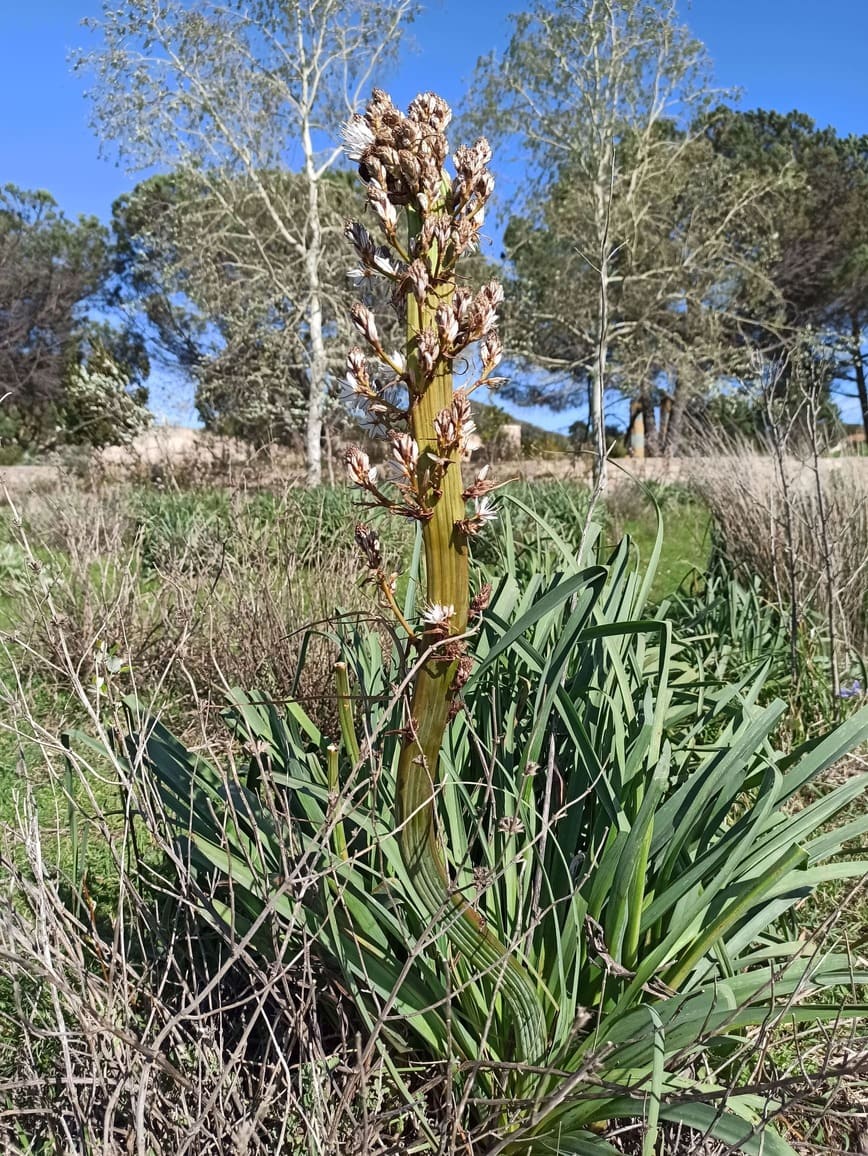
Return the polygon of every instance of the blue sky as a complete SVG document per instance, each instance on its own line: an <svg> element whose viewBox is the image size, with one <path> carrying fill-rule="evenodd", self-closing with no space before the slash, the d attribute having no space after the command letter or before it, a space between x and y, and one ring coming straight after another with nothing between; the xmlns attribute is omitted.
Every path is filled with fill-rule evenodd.
<svg viewBox="0 0 868 1156"><path fill-rule="evenodd" d="M99 14L98 0L0 0L0 108L4 109L0 143L0 182L49 190L68 214L91 213L107 218L113 199L136 181L98 153L98 142L89 127L83 81L70 74L66 58L72 48L88 43L89 33L78 25L82 17ZM800 108L822 125L832 124L841 134L868 131L868 3L864 0L696 0L680 4L684 19L709 50L718 84L742 89L741 107ZM432 0L412 31L418 48L386 85L401 104L421 90L433 88L457 105L478 56L505 43L508 33L507 12L521 6L500 0ZM545 424L567 425L572 415L559 415Z"/></svg>

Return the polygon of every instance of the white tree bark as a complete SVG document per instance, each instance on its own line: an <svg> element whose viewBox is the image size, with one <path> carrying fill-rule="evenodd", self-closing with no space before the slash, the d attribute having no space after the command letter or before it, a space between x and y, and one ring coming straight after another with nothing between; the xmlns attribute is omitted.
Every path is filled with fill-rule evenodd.
<svg viewBox="0 0 868 1156"><path fill-rule="evenodd" d="M310 348L309 389L305 435L306 481L309 487L319 485L322 480L322 451L321 446L323 419L327 388L327 357L324 343L321 292L321 268L322 234L319 204L319 178L316 171L309 122L304 120L302 137L305 159L305 174L307 182L309 214L305 263L308 281L308 303L307 318Z"/></svg>
<svg viewBox="0 0 868 1156"><path fill-rule="evenodd" d="M343 156L336 139L341 120L355 112L393 54L404 23L414 16L418 0L199 0L192 6L185 0L103 0L103 16L89 24L102 35L102 47L79 57L77 67L97 74L91 93L98 132L138 169L169 169L193 174L221 206L227 222L227 260L234 263L231 278L242 278L271 296L276 333L286 333L301 380L309 386L298 433L303 434L308 482L315 485L322 477L321 439L329 376L329 345L345 345L339 332L344 313L345 273L327 262L324 229L335 227L323 217L328 201L321 183ZM276 174L293 172L303 184L304 211L295 218L298 206L274 195ZM234 180L246 194L237 205L225 197ZM203 318L219 330L224 317ZM198 266L193 251L188 275ZM208 214L198 212L206 229Z"/></svg>
<svg viewBox="0 0 868 1156"><path fill-rule="evenodd" d="M590 411L589 417L593 433L594 458L593 465L594 493L599 496L605 489L607 484L607 451L605 433L605 398L608 354L609 350L609 276L608 225L611 197L611 183L608 188L603 182L604 174L602 163L595 191L595 211L599 241L597 338L595 356L591 369Z"/></svg>

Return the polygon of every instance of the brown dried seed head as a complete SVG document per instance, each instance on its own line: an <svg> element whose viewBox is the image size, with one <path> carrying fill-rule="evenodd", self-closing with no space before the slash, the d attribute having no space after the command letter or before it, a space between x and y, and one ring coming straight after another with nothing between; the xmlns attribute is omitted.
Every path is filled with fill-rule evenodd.
<svg viewBox="0 0 868 1156"><path fill-rule="evenodd" d="M474 664L474 659L470 656L465 654L459 659L453 680L451 689L453 693L458 693L466 684L472 672Z"/></svg>
<svg viewBox="0 0 868 1156"><path fill-rule="evenodd" d="M410 191L414 191L419 188L422 169L419 159L412 153L403 148L398 154L398 167Z"/></svg>
<svg viewBox="0 0 868 1156"><path fill-rule="evenodd" d="M444 303L437 308L435 318L441 345L445 353L453 348L458 339L459 331L459 324L453 308L448 304Z"/></svg>
<svg viewBox="0 0 868 1156"><path fill-rule="evenodd" d="M457 444L458 436L458 431L451 408L444 408L434 419L434 429L437 440L439 452L446 453Z"/></svg>
<svg viewBox="0 0 868 1156"><path fill-rule="evenodd" d="M346 364L346 378L351 389L358 394L367 395L371 390L371 383L368 371L366 358L362 350L358 347L352 347L347 355Z"/></svg>
<svg viewBox="0 0 868 1156"><path fill-rule="evenodd" d="M382 181L378 178L373 179L369 182L367 195L368 201L388 236L393 236L397 225L397 209L389 198L385 186L385 170L383 170Z"/></svg>
<svg viewBox="0 0 868 1156"><path fill-rule="evenodd" d="M382 559L381 544L377 533L364 523L358 523L355 529L355 541L366 558L369 568L377 571L382 565Z"/></svg>
<svg viewBox="0 0 868 1156"><path fill-rule="evenodd" d="M486 582L472 599L469 608L469 614L472 619L481 616L484 611L488 606L490 601L492 590L491 584Z"/></svg>
<svg viewBox="0 0 868 1156"><path fill-rule="evenodd" d="M377 471L376 467L371 466L368 455L357 446L351 445L346 452L345 457L349 479L356 485L366 489L370 488L375 484L377 477Z"/></svg>
<svg viewBox="0 0 868 1156"><path fill-rule="evenodd" d="M452 304L456 316L460 322L463 322L468 316L473 304L473 295L471 290L464 286L460 286L455 291Z"/></svg>
<svg viewBox="0 0 868 1156"><path fill-rule="evenodd" d="M408 116L410 120L427 126L437 133L443 133L450 123L452 116L451 109L445 100L438 95L430 91L418 95L410 104L408 108Z"/></svg>
<svg viewBox="0 0 868 1156"><path fill-rule="evenodd" d="M426 375L432 375L435 365L440 355L440 349L438 337L436 331L427 327L418 334L417 345L420 364Z"/></svg>
<svg viewBox="0 0 868 1156"><path fill-rule="evenodd" d="M462 390L456 390L453 396L451 407L456 424L460 427L466 426L472 422L472 414L471 405L466 393Z"/></svg>
<svg viewBox="0 0 868 1156"><path fill-rule="evenodd" d="M418 463L419 453L419 448L416 442L410 434L391 431L390 436L392 443L393 456L404 474L409 477L414 473Z"/></svg>
<svg viewBox="0 0 868 1156"><path fill-rule="evenodd" d="M498 830L502 833L513 836L522 833L525 829L523 822L518 816L503 816L498 822Z"/></svg>
<svg viewBox="0 0 868 1156"><path fill-rule="evenodd" d="M430 285L430 275L427 264L423 258L417 258L407 267L402 284L408 290L412 291L418 302L423 304Z"/></svg>

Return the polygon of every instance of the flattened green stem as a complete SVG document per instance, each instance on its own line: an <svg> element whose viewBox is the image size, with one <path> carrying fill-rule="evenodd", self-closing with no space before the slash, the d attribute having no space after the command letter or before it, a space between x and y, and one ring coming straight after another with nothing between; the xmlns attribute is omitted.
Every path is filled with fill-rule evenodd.
<svg viewBox="0 0 868 1156"><path fill-rule="evenodd" d="M334 667L335 673L339 722L343 744L353 767L357 767L361 759L360 746L355 732L347 664L343 662L337 662Z"/></svg>
<svg viewBox="0 0 868 1156"><path fill-rule="evenodd" d="M327 770L329 799L330 803L334 800L333 806L340 806L339 755L337 745L332 744L327 747ZM333 837L335 852L343 860L347 859L347 845L345 831L343 822L339 820L335 823Z"/></svg>
<svg viewBox="0 0 868 1156"><path fill-rule="evenodd" d="M419 895L433 919L442 919L450 941L479 972L487 974L504 998L515 1024L518 1055L537 1063L544 1055L545 1031L537 983L520 963L487 929L481 917L451 888L445 858L436 827L436 797L440 752L447 723L457 660L445 660L436 653L421 665L413 685L408 733L400 756L397 785L397 811L403 859ZM469 582L467 537L458 524L466 517L459 451L455 449L438 493L426 495L433 514L423 525L422 532L426 566L426 591L428 603L454 607L449 633L463 635L468 622ZM434 426L435 416L452 403L453 387L450 360L440 358L432 380L412 398L410 410L411 431L420 451L418 476L423 483L433 456L438 456ZM409 294L407 309L407 364L420 387L424 381L415 336L426 328L435 328L434 316L439 300L451 301L455 284L443 282L422 306ZM423 635L423 645L434 640ZM418 227L411 216L410 228Z"/></svg>

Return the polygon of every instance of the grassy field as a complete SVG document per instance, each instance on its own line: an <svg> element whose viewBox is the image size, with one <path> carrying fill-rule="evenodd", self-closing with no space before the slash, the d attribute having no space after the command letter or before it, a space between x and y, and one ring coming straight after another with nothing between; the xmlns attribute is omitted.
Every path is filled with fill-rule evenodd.
<svg viewBox="0 0 868 1156"><path fill-rule="evenodd" d="M71 771L59 736L73 728L93 736L99 720L119 726L118 702L132 691L148 703L190 748L233 770L249 751L229 742L220 716L228 687L258 688L279 703L293 696L327 735L340 735L333 668L335 611L366 627L372 604L351 539L355 510L348 490L243 492L214 489L169 492L131 485L89 494L72 489L21 503L22 526L0 518L0 699L0 844L7 873L25 884L35 869L28 829L40 831L41 861L84 926L90 961L75 981L92 974L107 1017L128 1016L127 1033L139 1013L119 1012L105 951L130 919L120 955L138 985L135 999L154 1000L145 980L166 949L160 928L177 925L195 938L164 973L172 980L150 1009L155 1021L172 1025L187 982L208 987L223 950L193 908L178 925L179 901L168 885L172 846L164 839L131 838L130 786L109 759L99 756ZM621 487L595 513L604 559L627 534L642 565L651 557L662 514L664 533L648 614L666 602L676 639L672 685L685 686L705 667L699 699L691 691L675 709L669 735L685 773L730 723L726 708L678 752L685 733L678 711L697 719L703 697L769 663L762 704L781 694L788 707L771 742L819 727L835 708L844 719L859 703L833 702L825 666L804 667L799 687L791 680L785 624L759 583L745 587L712 559L712 514L702 498L682 487L659 487L650 495ZM510 486L509 531L477 540L477 561L496 582L508 553L521 590L540 574L555 582L559 556L540 527L544 520L558 536L561 549L579 549L587 518L587 492L577 484L544 481ZM7 1027L9 1044L0 1047L0 1088L17 1080L16 1055L25 1048L33 1082L57 1071L64 1049L46 1027L52 1048L35 1048L19 1013L20 992L0 979L0 1036ZM345 1067L356 1044L339 1038L347 1011L345 990L319 971L317 981L288 986L270 1013L281 1021L315 990L327 1006L304 1027L331 1032L321 1063ZM824 884L792 917L791 929L821 929L825 921L844 942L864 942L868 908L848 881ZM792 1125L823 1150L852 1141L846 1111L834 1097L826 1116L798 1108ZM802 1048L785 1039L769 1045L766 1062L787 1073L822 1060L818 1035ZM792 810L819 805L865 766L857 756L795 798ZM379 1067L380 1091L367 1104L388 1134L407 1106ZM408 567L412 534L390 526L383 531L383 550L396 570ZM832 840L841 821L859 827L866 808L857 796L819 832ZM329 1091L306 1085L296 1107L325 1121ZM174 1065L197 1063L195 1046L178 1038L165 1053ZM217 1000L232 1002L245 982L231 970ZM841 1045L858 1050L855 1031L841 1022ZM301 1129L284 1150L295 1156L306 1150ZM851 1101L863 1093L856 1074L841 1094ZM158 811L142 827L158 834ZM858 855L861 839L852 839L844 855ZM48 1156L52 1146L19 1149ZM521 679L509 693L526 694ZM637 738L627 727L618 742ZM36 992L33 1008L47 1014Z"/></svg>
<svg viewBox="0 0 868 1156"><path fill-rule="evenodd" d="M94 701L100 649L105 646L104 661L114 656L125 669L111 678L120 690L152 694L168 722L182 733L198 733L219 705L223 685L257 686L281 697L290 692L298 650L289 634L306 623L366 602L349 538L354 514L351 493L341 486L337 491L258 493L244 499L220 489L171 493L141 487L96 496L94 525L84 534L76 516L93 498L81 494L66 514L59 496L41 495L24 521L25 547L8 511L0 520L0 559L5 593L0 598L0 690L7 724L0 728L0 824L16 822L24 802L23 783L28 783L51 857L66 871L72 856L68 838L70 807L64 796L64 760L58 737L68 730L88 726L89 719L70 683L73 675L83 681ZM689 574L704 571L709 556L708 512L680 491L663 502L665 537L651 596L656 602L671 596ZM584 490L568 483L542 482L512 488L576 544L581 534ZM650 557L657 531L657 512L646 498L631 510L622 497L605 516L607 546L612 549L624 533L629 534L643 563ZM325 662L307 667L311 685L296 689L318 717L331 719L335 692ZM86 850L92 896L111 902L114 890L113 865L103 842L93 839ZM170 612L187 617L192 632L177 663L162 664L161 653L175 649ZM528 567L540 542L534 525L516 520L519 556ZM95 801L109 813L120 813L118 786L108 778L95 784ZM69 667L51 629L46 589L66 624ZM384 540L401 564L409 561L410 538L393 537ZM239 611L262 619L239 639ZM37 572L28 561L28 549L42 568ZM191 673L197 683L196 696L189 694Z"/></svg>
<svg viewBox="0 0 868 1156"><path fill-rule="evenodd" d="M656 603L662 602L678 591L691 576L704 574L708 566L711 554L711 515L704 503L679 490L667 501L663 502L662 513L664 532L661 552L651 591L651 600ZM645 562L651 557L657 532L656 512L648 501L642 504L638 513L632 513L619 502L614 517L614 539L628 534L635 543L640 558Z"/></svg>

